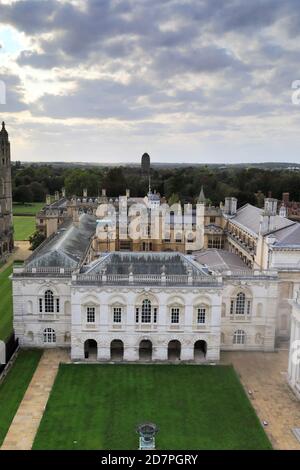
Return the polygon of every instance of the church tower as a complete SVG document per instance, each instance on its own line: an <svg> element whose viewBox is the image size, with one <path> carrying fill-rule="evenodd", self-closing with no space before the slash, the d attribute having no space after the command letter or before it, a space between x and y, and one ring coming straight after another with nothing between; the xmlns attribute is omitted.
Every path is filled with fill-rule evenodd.
<svg viewBox="0 0 300 470"><path fill-rule="evenodd" d="M0 132L0 260L4 259L13 249L13 231L12 208L12 195L11 172L10 144L4 122L2 122L2 128Z"/></svg>

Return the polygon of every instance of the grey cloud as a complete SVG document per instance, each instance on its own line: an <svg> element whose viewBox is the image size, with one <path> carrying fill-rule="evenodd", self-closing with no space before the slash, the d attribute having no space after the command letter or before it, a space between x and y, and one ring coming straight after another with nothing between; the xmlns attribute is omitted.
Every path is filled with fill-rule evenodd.
<svg viewBox="0 0 300 470"><path fill-rule="evenodd" d="M6 113L13 113L23 111L28 108L24 101L24 90L21 82L18 76L11 74L8 70L4 69L0 70L0 80L5 84L6 94L6 104L0 104L0 111Z"/></svg>

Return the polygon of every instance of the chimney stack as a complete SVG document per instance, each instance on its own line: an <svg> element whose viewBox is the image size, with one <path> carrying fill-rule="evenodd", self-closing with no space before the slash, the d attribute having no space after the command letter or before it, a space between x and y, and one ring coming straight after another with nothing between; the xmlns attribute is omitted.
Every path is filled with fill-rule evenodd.
<svg viewBox="0 0 300 470"><path fill-rule="evenodd" d="M224 211L226 215L233 216L236 214L237 208L237 199L234 197L226 197L225 200L225 211Z"/></svg>

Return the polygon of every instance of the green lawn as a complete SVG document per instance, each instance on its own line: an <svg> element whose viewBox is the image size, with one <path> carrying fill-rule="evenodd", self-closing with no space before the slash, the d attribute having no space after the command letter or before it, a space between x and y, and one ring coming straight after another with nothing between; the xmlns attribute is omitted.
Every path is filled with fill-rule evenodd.
<svg viewBox="0 0 300 470"><path fill-rule="evenodd" d="M27 203L23 204L15 203L13 205L13 215L25 215L23 214L34 216L45 206L45 203L37 202L33 202L35 203Z"/></svg>
<svg viewBox="0 0 300 470"><path fill-rule="evenodd" d="M9 276L12 272L12 266L10 266L0 273L0 339L3 340L7 339L11 334L13 329L12 324L12 289L11 282Z"/></svg>
<svg viewBox="0 0 300 470"><path fill-rule="evenodd" d="M0 445L1 445L6 435L12 421L29 384L39 361L42 352L38 350L32 351L21 351L15 363L2 384L0 386ZM27 432L25 428L23 432Z"/></svg>
<svg viewBox="0 0 300 470"><path fill-rule="evenodd" d="M155 422L160 428L156 441L157 449L270 449L271 445L232 367L228 366L156 365L119 365L66 364L61 365L34 443L33 449L137 449L138 439L135 429L137 424L147 421Z"/></svg>
<svg viewBox="0 0 300 470"><path fill-rule="evenodd" d="M14 239L17 241L24 240L28 240L30 235L34 233L36 228L35 227L36 223L35 221L35 217L25 216L15 216L13 217L14 227Z"/></svg>

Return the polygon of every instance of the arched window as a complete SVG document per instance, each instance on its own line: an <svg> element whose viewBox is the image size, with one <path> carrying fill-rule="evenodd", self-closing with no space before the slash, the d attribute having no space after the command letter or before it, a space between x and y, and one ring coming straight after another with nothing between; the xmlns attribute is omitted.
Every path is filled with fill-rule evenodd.
<svg viewBox="0 0 300 470"><path fill-rule="evenodd" d="M45 312L48 313L53 313L54 311L54 298L53 293L51 290L47 290L45 293L44 297L45 307Z"/></svg>
<svg viewBox="0 0 300 470"><path fill-rule="evenodd" d="M244 330L237 330L234 332L233 343L234 344L245 344L246 335Z"/></svg>
<svg viewBox="0 0 300 470"><path fill-rule="evenodd" d="M244 314L245 312L245 294L241 292L240 291L237 295L236 300L236 309L235 313L238 314Z"/></svg>
<svg viewBox="0 0 300 470"><path fill-rule="evenodd" d="M136 309L136 323L149 323L154 322L152 323L157 323L157 307L153 307L151 301L148 299L144 299L141 305L142 306L137 306Z"/></svg>
<svg viewBox="0 0 300 470"><path fill-rule="evenodd" d="M56 334L54 329L50 328L46 328L44 331L43 335L44 343L55 343L56 341Z"/></svg>
<svg viewBox="0 0 300 470"><path fill-rule="evenodd" d="M142 315L141 319L142 323L150 323L151 321L151 301L147 299L145 299L142 303Z"/></svg>
<svg viewBox="0 0 300 470"><path fill-rule="evenodd" d="M239 293L235 296L237 297L232 298L230 305L230 315L246 315L244 314L250 315L251 313L251 299L243 292L237 292Z"/></svg>
<svg viewBox="0 0 300 470"><path fill-rule="evenodd" d="M55 313L53 312L59 313L60 311L60 300L58 297L54 297L53 291L49 289L45 291L44 296L39 298L39 313Z"/></svg>

